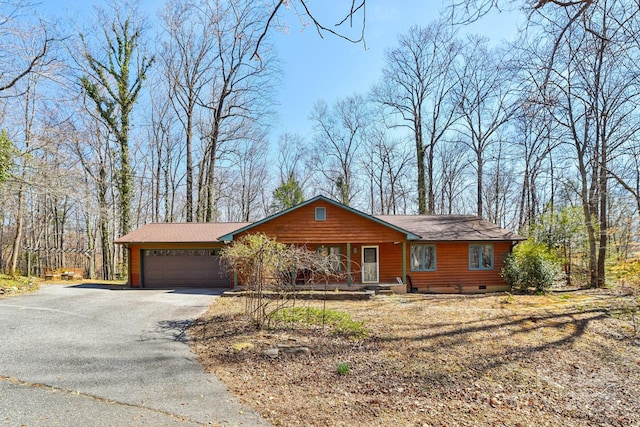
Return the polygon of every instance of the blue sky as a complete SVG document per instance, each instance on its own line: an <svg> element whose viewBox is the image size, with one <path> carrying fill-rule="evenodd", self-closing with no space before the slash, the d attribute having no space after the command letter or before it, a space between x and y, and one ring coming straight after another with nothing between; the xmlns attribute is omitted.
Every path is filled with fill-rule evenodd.
<svg viewBox="0 0 640 427"><path fill-rule="evenodd" d="M399 35L415 25L425 25L438 18L441 8L450 2L446 0L367 0L366 45L350 43L329 34L321 38L312 26L304 29L294 11L284 11L280 16L280 23L287 26L288 31L271 31L272 41L282 64L283 78L276 98L278 118L271 133L274 139L284 132L298 133L306 138L312 128L308 118L314 103L321 98L330 103L339 98L356 93L365 93L380 76L384 61L384 50L395 46ZM486 35L497 41L503 38L512 40L517 30L513 15L497 12L475 24L467 30ZM39 7L44 15L55 15L62 20L69 18L75 19L92 12L92 5L105 4L104 0L93 1L81 0L44 0ZM312 10L324 23L333 24L351 2L347 0L309 0ZM157 8L164 2L156 0L140 0L145 12L150 20L156 19Z"/></svg>
<svg viewBox="0 0 640 427"><path fill-rule="evenodd" d="M319 98L331 103L338 98L356 93L364 93L379 79L384 62L385 49L395 47L399 35L415 25L425 25L437 19L446 0L367 0L366 49L363 44L353 44L331 35L320 38L314 28L310 27L301 32L300 25L289 14L286 18L291 28L288 34L277 32L273 34L273 40L283 64L284 77L279 96L280 121L276 130L276 135L285 131L301 133L304 137L311 128L308 117L314 104ZM469 31L477 32L496 40L513 38L517 32L513 15L496 12L470 27ZM344 0L318 0L326 10L343 10L348 2Z"/></svg>

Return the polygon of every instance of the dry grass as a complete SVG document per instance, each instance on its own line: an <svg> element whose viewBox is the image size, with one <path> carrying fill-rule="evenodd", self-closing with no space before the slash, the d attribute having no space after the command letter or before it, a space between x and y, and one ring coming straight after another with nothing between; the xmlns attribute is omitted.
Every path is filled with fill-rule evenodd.
<svg viewBox="0 0 640 427"><path fill-rule="evenodd" d="M369 302L327 302L326 308L350 313L353 319L364 322L370 333L366 338L356 339L334 334L329 330L296 325L258 332L248 324L243 316L244 300L240 298L219 298L203 318L191 328L192 345L206 369L215 373L244 404L254 408L276 425L299 426L349 426L380 425L426 426L483 425L530 426L640 425L640 334L634 327L632 315L638 316L638 294L609 291L583 291L545 296L484 295L480 296L442 296L410 295L379 297ZM268 357L261 352L280 344L305 346L311 351ZM348 364L348 372L338 372L339 364ZM307 303L316 306L322 306L322 302Z"/></svg>
<svg viewBox="0 0 640 427"><path fill-rule="evenodd" d="M25 294L37 290L39 286L36 279L22 276L13 276L2 274L0 274L0 298Z"/></svg>

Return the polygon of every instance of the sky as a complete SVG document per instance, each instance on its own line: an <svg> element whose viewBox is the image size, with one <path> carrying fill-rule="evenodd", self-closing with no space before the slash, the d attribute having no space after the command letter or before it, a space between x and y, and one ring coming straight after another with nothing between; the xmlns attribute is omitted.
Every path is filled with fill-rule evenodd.
<svg viewBox="0 0 640 427"><path fill-rule="evenodd" d="M320 38L314 28L309 27L302 31L300 25L288 15L287 19L290 23L290 33L276 32L271 35L280 57L285 75L278 97L280 120L276 127L278 133L287 132L299 133L304 137L312 127L308 119L314 103L321 98L330 104L339 98L357 93L365 93L381 77L385 50L396 46L398 37L415 25L422 26L438 19L442 5L449 2L441 0L367 0L365 39L367 44L353 44L331 35ZM495 12L467 30L479 33L498 41L503 38L509 40L515 37L518 25L511 14ZM344 0L320 0L324 8L343 11L348 2Z"/></svg>
<svg viewBox="0 0 640 427"><path fill-rule="evenodd" d="M320 37L314 27L309 26L305 28L295 10L282 10L277 25L286 29L272 28L271 39L281 63L282 81L275 98L277 117L270 135L276 139L282 132L297 133L307 138L312 127L309 117L315 102L322 99L330 104L339 98L359 93L364 94L380 78L384 62L384 51L397 45L397 37L415 25L425 25L437 19L441 9L450 2L446 0L367 0L365 37L366 45L362 43L354 44L329 34ZM512 13L495 12L465 30L482 34L497 42L501 39L513 39L517 32L517 24ZM41 13L47 16L56 16L62 20L71 17L75 20L92 10L91 6L104 4L105 0L42 0ZM311 10L323 23L329 26L341 19L351 2L347 0L308 0ZM165 2L159 0L139 0L143 10L151 21L156 19L157 8Z"/></svg>

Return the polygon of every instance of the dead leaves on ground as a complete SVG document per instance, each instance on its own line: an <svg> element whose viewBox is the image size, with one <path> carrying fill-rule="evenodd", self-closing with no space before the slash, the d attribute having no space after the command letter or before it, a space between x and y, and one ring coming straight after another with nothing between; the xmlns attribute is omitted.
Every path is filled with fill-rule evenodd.
<svg viewBox="0 0 640 427"><path fill-rule="evenodd" d="M326 308L348 312L354 319L364 321L373 333L366 339L353 339L333 334L330 330L297 325L257 332L241 315L245 305L241 299L222 299L213 304L209 312L191 329L192 345L206 369L215 373L245 404L254 408L276 425L313 426L405 425L409 426L492 425L526 426L531 425L640 425L640 337L635 336L628 320L611 314L612 307L633 304L636 297L617 295L610 291L590 291L571 294L544 296L510 296L510 303L504 303L505 295L459 296L427 296L415 295L380 297L368 302L330 302ZM280 353L276 358L266 357L262 350L279 345L304 345L310 351L297 354ZM340 363L348 363L349 373L340 375L337 368Z"/></svg>

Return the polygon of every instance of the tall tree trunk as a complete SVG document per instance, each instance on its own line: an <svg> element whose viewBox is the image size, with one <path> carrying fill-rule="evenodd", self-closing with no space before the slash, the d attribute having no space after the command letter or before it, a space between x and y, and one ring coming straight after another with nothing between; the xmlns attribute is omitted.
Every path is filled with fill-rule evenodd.
<svg viewBox="0 0 640 427"><path fill-rule="evenodd" d="M427 186L426 190L427 202L427 214L431 215L435 214L435 206L434 183L434 168L435 146L436 142L433 134L428 148L427 163Z"/></svg>
<svg viewBox="0 0 640 427"><path fill-rule="evenodd" d="M171 178L169 165L167 164L164 168L164 221L167 222L173 222L173 213L172 204L170 200L173 200L173 194L175 194L175 190L170 192L170 182ZM167 150L167 158L169 158L169 150Z"/></svg>
<svg viewBox="0 0 640 427"><path fill-rule="evenodd" d="M482 150L476 151L477 163L477 217L483 217L483 197L482 193L483 185L483 161Z"/></svg>
<svg viewBox="0 0 640 427"><path fill-rule="evenodd" d="M589 189L586 166L582 157L584 153L579 151L580 155L578 156L579 170L581 182L581 198L587 233L589 252L588 256L589 280L590 287L596 287L598 282L597 279L597 256L595 232L593 213L592 200L589 194ZM584 134L587 134L586 129Z"/></svg>
<svg viewBox="0 0 640 427"><path fill-rule="evenodd" d="M87 204L86 209L88 210L84 213L85 217L85 224L88 250L86 254L88 261L89 270L88 274L88 278L95 279L96 272L95 271L95 244L90 217L88 213L89 211L90 213L88 199L87 197Z"/></svg>
<svg viewBox="0 0 640 427"><path fill-rule="evenodd" d="M421 117L417 115L414 121L415 143L417 167L417 182L418 204L418 214L423 215L427 213L426 198L425 173L425 151L423 143Z"/></svg>
<svg viewBox="0 0 640 427"><path fill-rule="evenodd" d="M608 146L604 129L602 129L601 148L600 159L598 167L599 197L599 241L597 267L597 281L596 286L600 288L605 287L606 258L607 254L608 234L608 184L607 180L608 176L607 168L608 158ZM604 124L601 125L604 128Z"/></svg>
<svg viewBox="0 0 640 427"><path fill-rule="evenodd" d="M209 149L210 150L209 155L210 156L209 163L208 176L207 195L206 214L204 218L205 222L212 222L215 216L215 172L216 160L217 144L219 132L219 126L215 125L213 133L211 137Z"/></svg>
<svg viewBox="0 0 640 427"><path fill-rule="evenodd" d="M193 222L193 167L192 148L193 126L193 118L191 112L187 112L186 137L186 208L186 222Z"/></svg>
<svg viewBox="0 0 640 427"><path fill-rule="evenodd" d="M102 278L106 280L112 280L112 275L111 242L109 230L109 213L108 215L109 209L107 201L107 174L104 164L100 164L98 190L99 216L99 222L102 256Z"/></svg>
<svg viewBox="0 0 640 427"><path fill-rule="evenodd" d="M157 157L155 160L155 168L153 184L154 197L153 206L153 222L160 222L160 208L161 198L162 168L162 163L163 141L159 140L157 146L156 152Z"/></svg>
<svg viewBox="0 0 640 427"><path fill-rule="evenodd" d="M519 213L519 219L518 223L520 229L524 229L525 225L529 225L529 213L525 213L525 209L530 212L531 207L527 200L530 200L529 185L529 159L525 159L525 161L522 186L520 194Z"/></svg>
<svg viewBox="0 0 640 427"><path fill-rule="evenodd" d="M18 190L17 201L16 229L12 247L9 269L9 273L13 275L17 274L17 267L19 255L21 248L21 242L23 230L24 214L24 191L23 184L21 183Z"/></svg>

